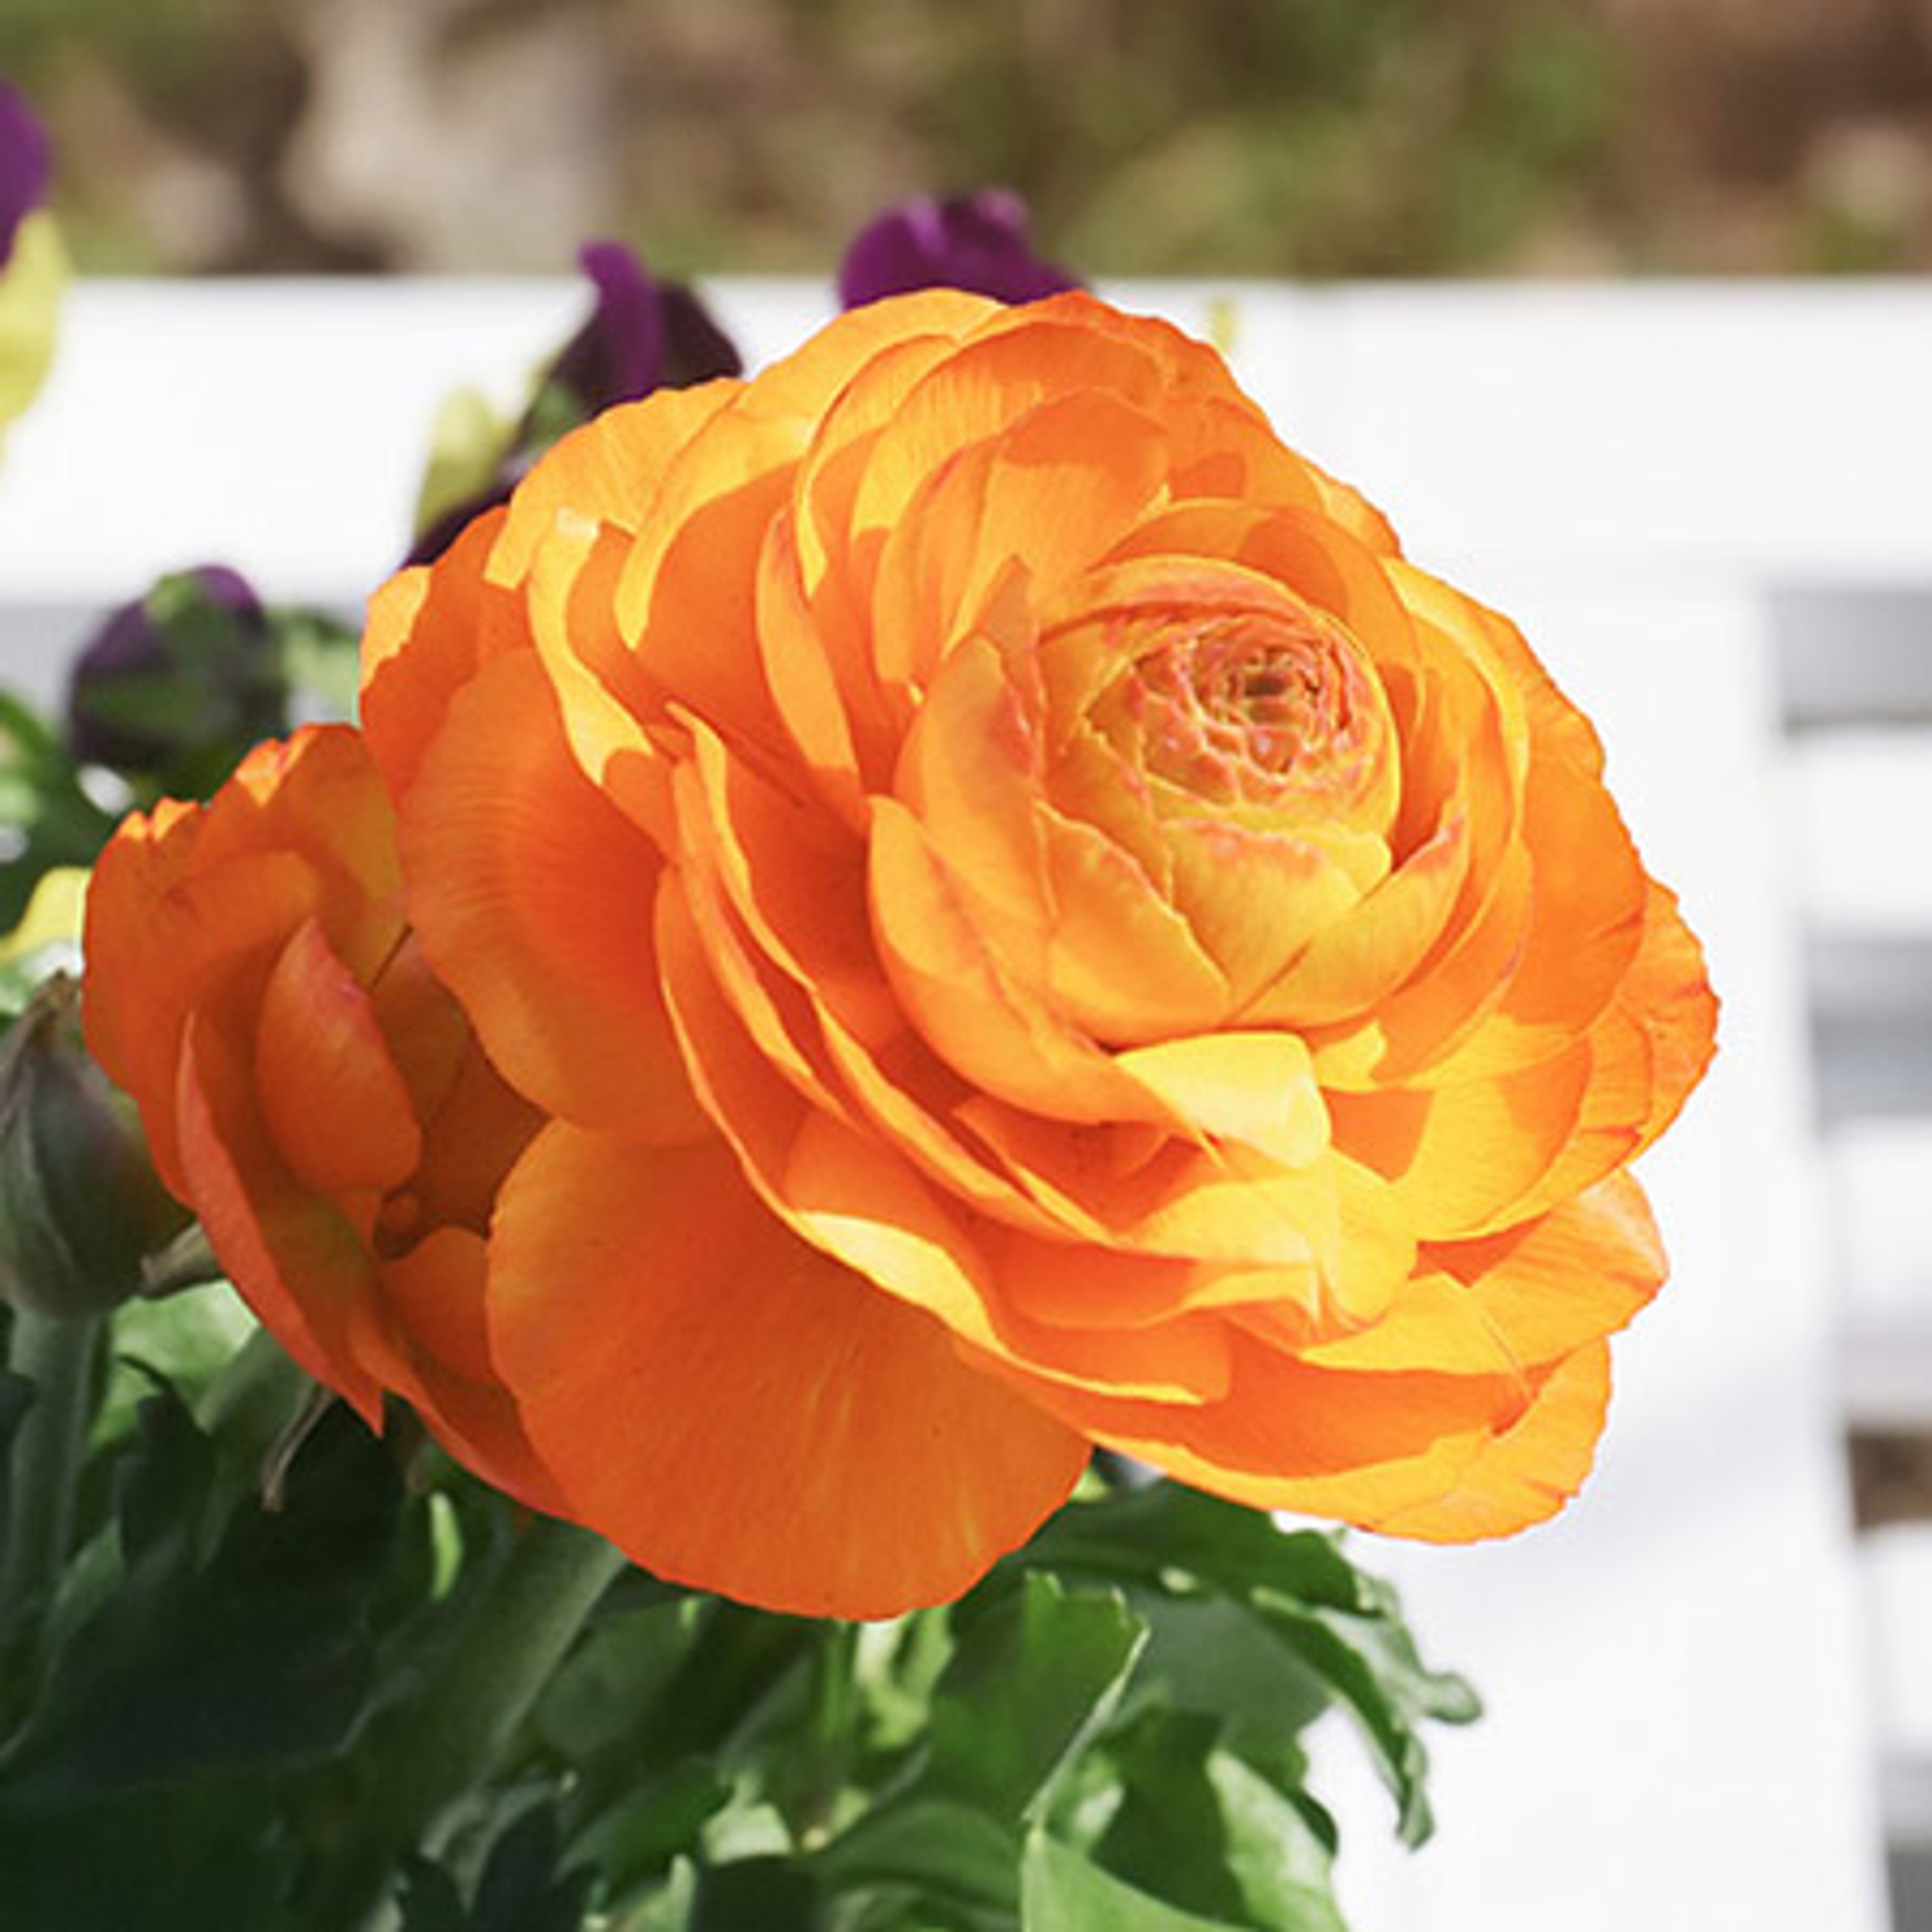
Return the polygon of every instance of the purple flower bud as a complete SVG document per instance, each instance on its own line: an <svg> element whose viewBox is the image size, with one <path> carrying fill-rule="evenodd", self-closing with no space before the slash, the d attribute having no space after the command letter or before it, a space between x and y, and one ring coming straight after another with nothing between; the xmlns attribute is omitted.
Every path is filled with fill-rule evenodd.
<svg viewBox="0 0 1932 1932"><path fill-rule="evenodd" d="M74 664L68 691L68 722L70 748L76 760L152 775L185 790L199 790L199 768L206 760L226 761L256 740L286 728L285 694L272 650L268 615L247 580L230 568L210 564L162 578L145 596L112 612Z"/></svg>
<svg viewBox="0 0 1932 1932"><path fill-rule="evenodd" d="M45 200L49 170L48 146L40 124L16 92L0 81L0 268L10 259L17 230L26 215Z"/></svg>
<svg viewBox="0 0 1932 1932"><path fill-rule="evenodd" d="M687 287L650 276L634 251L620 243L590 243L580 254L580 264L595 286L596 300L592 315L559 354L548 380L568 390L585 418L620 402L639 399L660 387L687 386L716 376L736 375L743 366L736 350Z"/></svg>
<svg viewBox="0 0 1932 1932"><path fill-rule="evenodd" d="M743 363L736 350L688 286L651 276L630 248L606 241L585 246L579 263L593 284L596 298L592 314L550 363L506 449L468 494L435 515L417 534L404 562L406 566L434 563L476 517L503 502L543 452L560 436L610 406L641 398L661 388L686 386L741 373Z"/></svg>
<svg viewBox="0 0 1932 1932"><path fill-rule="evenodd" d="M1022 304L1082 285L1064 270L1037 257L1031 249L1027 208L1017 195L1004 190L987 190L970 196L943 200L920 197L891 208L862 230L846 252L838 277L841 304L848 309L892 295L927 287L949 286Z"/></svg>

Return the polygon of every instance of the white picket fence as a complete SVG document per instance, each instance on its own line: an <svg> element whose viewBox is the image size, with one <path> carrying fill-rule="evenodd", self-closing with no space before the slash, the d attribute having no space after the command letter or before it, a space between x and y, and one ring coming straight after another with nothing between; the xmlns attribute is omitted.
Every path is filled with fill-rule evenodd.
<svg viewBox="0 0 1932 1932"><path fill-rule="evenodd" d="M1932 290L1910 286L1384 288L1189 285L1110 290L1194 326L1232 302L1237 367L1288 436L1389 509L1417 558L1515 616L1604 734L1615 785L1654 869L1680 889L1725 999L1720 1059L1678 1130L1646 1165L1676 1262L1672 1284L1618 1348L1618 1393L1598 1476L1566 1518L1511 1544L1459 1552L1363 1544L1361 1555L1400 1580L1432 1655L1466 1669L1489 1700L1485 1721L1439 1744L1437 1841L1412 1858L1388 1841L1386 1808L1342 1739L1325 1756L1344 1792L1344 1892L1360 1932L1870 1932L1887 1923L1882 1850L1932 1837L1932 1810L1912 1799L1932 1766L1932 1563L1912 1532L1854 1546L1840 1446L1849 1419L1932 1420ZM395 558L434 400L460 380L503 390L572 322L580 297L565 283L86 285L75 292L56 380L0 464L0 676L50 692L58 651L92 609L188 562L232 561L274 598L358 602ZM805 285L726 282L718 306L755 359L794 342L827 302Z"/></svg>

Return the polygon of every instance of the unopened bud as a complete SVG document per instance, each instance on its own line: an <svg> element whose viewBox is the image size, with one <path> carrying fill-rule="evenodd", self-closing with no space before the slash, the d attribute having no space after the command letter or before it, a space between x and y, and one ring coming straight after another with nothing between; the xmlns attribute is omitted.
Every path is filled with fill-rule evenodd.
<svg viewBox="0 0 1932 1932"><path fill-rule="evenodd" d="M146 1264L186 1228L191 1217L166 1191L154 1172L134 1105L114 1088L86 1052L80 1033L76 982L58 974L44 984L31 1004L0 1039L0 1297L44 1316L80 1317L99 1313L141 1291Z"/></svg>

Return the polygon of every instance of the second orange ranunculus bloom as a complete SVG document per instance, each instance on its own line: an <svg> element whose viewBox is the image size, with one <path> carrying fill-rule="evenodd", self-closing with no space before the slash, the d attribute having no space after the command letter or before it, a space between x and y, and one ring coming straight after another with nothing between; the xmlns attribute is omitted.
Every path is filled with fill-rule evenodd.
<svg viewBox="0 0 1932 1932"><path fill-rule="evenodd" d="M1640 863L1602 783L1596 740L1502 620L1406 564L1376 513L1281 444L1207 349L1077 295L1019 310L936 293L855 311L758 379L655 396L569 438L432 571L406 572L377 598L365 650L365 734L394 809L416 940L505 1082L545 1120L503 1179L490 1224L484 1317L490 1364L554 1501L664 1574L785 1609L869 1616L956 1594L1060 1501L1097 1442L1238 1500L1444 1539L1504 1533L1553 1511L1586 1472L1606 1396L1605 1340L1654 1290L1661 1258L1628 1162L1670 1120L1708 1056L1713 1008L1694 942Z"/></svg>

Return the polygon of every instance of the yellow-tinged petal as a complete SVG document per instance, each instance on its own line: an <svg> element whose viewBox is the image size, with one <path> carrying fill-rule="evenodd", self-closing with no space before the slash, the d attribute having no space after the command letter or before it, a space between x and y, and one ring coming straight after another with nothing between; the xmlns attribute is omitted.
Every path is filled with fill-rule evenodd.
<svg viewBox="0 0 1932 1932"><path fill-rule="evenodd" d="M1508 1534L1552 1516L1579 1490L1593 1462L1610 1394L1608 1347L1600 1342L1586 1346L1562 1361L1542 1379L1533 1400L1520 1418L1486 1442L1440 1495L1377 1514L1367 1525L1384 1534L1433 1542L1460 1543Z"/></svg>
<svg viewBox="0 0 1932 1932"><path fill-rule="evenodd" d="M1292 1033L1229 1030L1168 1040L1122 1052L1116 1060L1120 1069L1150 1089L1170 1111L1210 1139L1239 1142L1288 1167L1306 1167L1326 1150L1329 1136L1327 1111L1305 1042Z"/></svg>

